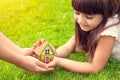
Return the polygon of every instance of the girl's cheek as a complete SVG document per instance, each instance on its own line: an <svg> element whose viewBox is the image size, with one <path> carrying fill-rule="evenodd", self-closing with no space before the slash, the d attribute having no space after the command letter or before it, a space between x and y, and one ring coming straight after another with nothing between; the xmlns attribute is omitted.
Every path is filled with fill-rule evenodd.
<svg viewBox="0 0 120 80"><path fill-rule="evenodd" d="M78 20L77 16L74 15L74 20L77 21Z"/></svg>

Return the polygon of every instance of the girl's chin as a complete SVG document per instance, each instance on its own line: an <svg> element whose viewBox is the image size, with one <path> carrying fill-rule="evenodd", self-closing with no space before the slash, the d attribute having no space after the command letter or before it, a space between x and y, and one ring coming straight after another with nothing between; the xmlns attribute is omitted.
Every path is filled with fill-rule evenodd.
<svg viewBox="0 0 120 80"><path fill-rule="evenodd" d="M86 32L90 31L90 30L86 28L82 28L80 29Z"/></svg>
<svg viewBox="0 0 120 80"><path fill-rule="evenodd" d="M81 30L85 31L85 32L89 31L89 27L81 25L80 26Z"/></svg>

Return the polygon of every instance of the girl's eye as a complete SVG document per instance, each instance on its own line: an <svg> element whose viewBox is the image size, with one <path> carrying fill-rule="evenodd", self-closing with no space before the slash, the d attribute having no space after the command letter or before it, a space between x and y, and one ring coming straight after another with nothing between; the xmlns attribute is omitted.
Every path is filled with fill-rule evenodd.
<svg viewBox="0 0 120 80"><path fill-rule="evenodd" d="M86 18L89 19L93 19L93 16L90 15L86 15Z"/></svg>

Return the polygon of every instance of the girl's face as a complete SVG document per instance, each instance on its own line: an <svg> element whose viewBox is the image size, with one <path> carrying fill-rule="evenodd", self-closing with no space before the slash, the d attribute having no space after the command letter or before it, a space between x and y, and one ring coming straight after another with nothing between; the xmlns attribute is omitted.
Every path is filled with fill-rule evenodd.
<svg viewBox="0 0 120 80"><path fill-rule="evenodd" d="M89 31L97 27L103 19L102 15L100 14L95 14L91 15L80 12L76 11L74 13L74 18L75 20L80 26L83 31Z"/></svg>

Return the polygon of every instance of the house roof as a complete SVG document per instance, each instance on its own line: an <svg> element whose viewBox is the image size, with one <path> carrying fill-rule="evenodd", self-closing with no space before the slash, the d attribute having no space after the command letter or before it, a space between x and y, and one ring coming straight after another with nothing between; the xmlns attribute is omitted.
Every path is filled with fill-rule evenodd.
<svg viewBox="0 0 120 80"><path fill-rule="evenodd" d="M53 54L57 52L56 51L54 47L46 41L42 42L41 41L39 42L38 43L34 49L35 54L39 56L46 47L49 46L53 53Z"/></svg>

